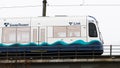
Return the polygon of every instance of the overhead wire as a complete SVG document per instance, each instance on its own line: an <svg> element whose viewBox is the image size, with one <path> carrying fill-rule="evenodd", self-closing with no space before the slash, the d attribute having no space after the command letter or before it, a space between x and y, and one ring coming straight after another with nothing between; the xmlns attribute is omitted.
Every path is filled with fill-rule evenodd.
<svg viewBox="0 0 120 68"><path fill-rule="evenodd" d="M27 5L25 6L16 6L4 7L0 7L0 9L7 8L24 8L35 7L39 7L43 5Z"/></svg>
<svg viewBox="0 0 120 68"><path fill-rule="evenodd" d="M87 5L86 0L82 0L82 2L81 3L76 5L77 4L71 5L52 5L47 3L47 6L54 7L59 7L66 6L68 7L71 6L69 7L74 6L120 6L120 4L106 4L108 3L104 4L100 3L102 4L88 4ZM43 5L26 5L22 6L14 6L6 7L8 6L4 7L0 7L0 9L9 8L24 8L37 7L41 7Z"/></svg>
<svg viewBox="0 0 120 68"><path fill-rule="evenodd" d="M81 4L79 5L46 5L48 6L52 6L50 7L54 6L56 7L59 6L57 7L61 6L60 7L64 6L68 6L66 7L71 6L120 6L120 4ZM28 5L24 6L16 6L4 7L0 7L0 9L7 8L23 8L36 7L41 7L43 5Z"/></svg>
<svg viewBox="0 0 120 68"><path fill-rule="evenodd" d="M120 6L120 4L85 4L82 6Z"/></svg>
<svg viewBox="0 0 120 68"><path fill-rule="evenodd" d="M77 5L76 4L72 5L52 5L48 4L46 5L51 7L52 6L58 7L61 6L59 7L63 6L67 6L68 7L69 6L120 6L120 4L106 4L108 3L104 4L100 3L102 4L87 4L85 0L82 0L82 3L81 4L77 4ZM0 7L0 9L9 8L24 8L37 7L41 7L43 5L26 5L22 6L14 6L6 7L8 6L4 7Z"/></svg>

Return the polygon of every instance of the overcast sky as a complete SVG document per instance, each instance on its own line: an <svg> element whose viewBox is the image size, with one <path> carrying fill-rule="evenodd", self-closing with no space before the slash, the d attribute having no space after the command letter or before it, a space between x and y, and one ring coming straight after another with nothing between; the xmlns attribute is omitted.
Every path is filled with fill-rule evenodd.
<svg viewBox="0 0 120 68"><path fill-rule="evenodd" d="M120 45L120 0L48 0L47 6L48 4L49 6L47 8L47 16L62 15L75 16L75 15L79 16L84 15L90 15L96 17L99 22L100 29L102 33L105 44L110 45ZM38 5L42 5L42 0L0 0L0 18L5 17L34 17L41 16L42 14L42 6L37 6ZM37 7L22 7L10 8L6 8L8 7L12 7L14 6L35 6ZM56 5L65 5L63 6L54 6ZM69 6L64 6L66 5L71 5ZM81 5L85 5L84 6L80 6ZM89 5L90 6L85 6L87 5ZM76 5L80 5L78 6Z"/></svg>

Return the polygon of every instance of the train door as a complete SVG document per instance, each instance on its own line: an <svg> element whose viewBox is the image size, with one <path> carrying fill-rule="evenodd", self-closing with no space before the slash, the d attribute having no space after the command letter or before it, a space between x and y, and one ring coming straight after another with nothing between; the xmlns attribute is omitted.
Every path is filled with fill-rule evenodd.
<svg viewBox="0 0 120 68"><path fill-rule="evenodd" d="M45 35L46 37L45 32L45 27L38 27L38 37L39 43L45 42Z"/></svg>
<svg viewBox="0 0 120 68"><path fill-rule="evenodd" d="M45 29L47 28L43 27L37 26L39 27L34 27L33 32L33 42L34 42L38 44L42 44L41 43L46 41L46 32L45 34L46 30Z"/></svg>

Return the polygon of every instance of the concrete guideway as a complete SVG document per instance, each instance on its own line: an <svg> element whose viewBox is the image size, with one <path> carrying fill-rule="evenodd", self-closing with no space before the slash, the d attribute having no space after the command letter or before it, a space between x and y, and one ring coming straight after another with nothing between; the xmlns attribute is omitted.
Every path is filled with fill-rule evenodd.
<svg viewBox="0 0 120 68"><path fill-rule="evenodd" d="M16 59L17 60L13 59L10 59L12 60L9 59L3 60L1 58L0 63L65 63L63 62L67 63L71 62L69 63L73 62L71 63L80 62L120 62L120 56L111 56L113 57L107 56L100 56L102 57L97 58L99 57L95 58L86 58L72 59L20 59L22 60Z"/></svg>

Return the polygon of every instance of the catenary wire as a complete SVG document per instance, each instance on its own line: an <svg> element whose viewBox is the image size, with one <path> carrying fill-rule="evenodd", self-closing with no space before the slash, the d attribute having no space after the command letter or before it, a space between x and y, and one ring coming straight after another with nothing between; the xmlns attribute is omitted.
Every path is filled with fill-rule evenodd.
<svg viewBox="0 0 120 68"><path fill-rule="evenodd" d="M65 6L69 7L74 6L120 6L120 4L85 4L73 5L51 5L47 4L47 6L54 7L60 7ZM9 8L24 8L37 7L42 7L42 5L27 5L23 6L16 6L4 7L0 7L0 9Z"/></svg>

